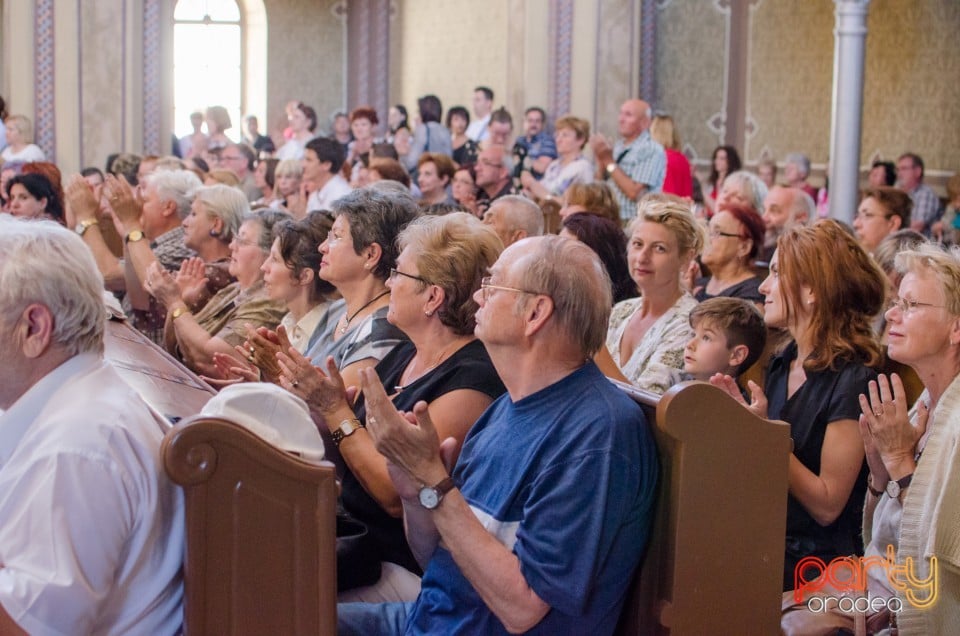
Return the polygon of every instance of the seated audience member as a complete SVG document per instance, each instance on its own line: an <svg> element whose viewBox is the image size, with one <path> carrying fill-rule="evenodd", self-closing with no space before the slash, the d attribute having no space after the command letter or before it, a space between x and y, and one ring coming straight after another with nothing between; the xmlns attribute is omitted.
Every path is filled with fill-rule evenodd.
<svg viewBox="0 0 960 636"><path fill-rule="evenodd" d="M561 197L571 184L578 183L585 184L593 182L593 167L583 154L583 149L589 138L589 121L567 115L557 120L555 126L556 151L559 156L548 164L538 181L530 170L521 171L520 180L526 192L538 199Z"/></svg>
<svg viewBox="0 0 960 636"><path fill-rule="evenodd" d="M446 120L446 127L451 132L452 158L455 163L461 166L475 163L477 159L478 149L477 143L465 134L470 121L469 112L462 106L454 106L447 111Z"/></svg>
<svg viewBox="0 0 960 636"><path fill-rule="evenodd" d="M230 143L220 154L218 166L233 173L239 181L238 187L242 190L251 203L261 198L263 194L261 188L256 185L254 174L257 161L257 155L251 147L245 144Z"/></svg>
<svg viewBox="0 0 960 636"><path fill-rule="evenodd" d="M490 88L483 86L479 86L474 89L472 108L475 118L472 122L468 121L468 126L466 130L466 135L478 144L487 140L489 133L488 128L493 108L494 93Z"/></svg>
<svg viewBox="0 0 960 636"><path fill-rule="evenodd" d="M334 203L334 222L326 239L319 247L321 257L319 277L335 286L343 299L334 302L310 339L314 342L305 355L290 359L286 338L281 334L274 334L252 343L261 349L255 353L255 360L281 353L281 359L287 359L284 374L295 393L305 398L317 387L316 367L326 367L328 358L333 358L347 386L359 386L359 369L375 365L392 349L406 337L387 320L390 289L387 282L399 252L396 243L397 235L418 216L417 206L409 192L393 182L389 187L384 182L356 190ZM321 432L327 427L321 423Z"/></svg>
<svg viewBox="0 0 960 636"><path fill-rule="evenodd" d="M763 317L755 304L741 298L715 297L702 302L690 312L690 322L694 335L687 344L684 353L684 372L694 380L707 381L717 373L737 379L759 359L766 345L767 331Z"/></svg>
<svg viewBox="0 0 960 636"><path fill-rule="evenodd" d="M258 118L254 115L248 115L244 120L244 127L243 142L252 148L258 158L268 156L276 151L275 145L272 139L268 136L260 134Z"/></svg>
<svg viewBox="0 0 960 636"><path fill-rule="evenodd" d="M926 243L927 239L917 232L907 229L903 229L892 233L882 240L872 255L886 277L885 284L885 306L889 306L890 302L897 297L897 292L903 276L896 269L895 262L896 256L903 251L919 249L920 245ZM874 332L878 334L882 345L887 345L887 332L889 325L886 320L885 313L881 313L874 320Z"/></svg>
<svg viewBox="0 0 960 636"><path fill-rule="evenodd" d="M483 214L478 205L474 166L470 164L467 165L461 165L456 171L452 180L451 190L454 201L463 208L481 219Z"/></svg>
<svg viewBox="0 0 960 636"><path fill-rule="evenodd" d="M23 115L10 115L4 121L6 128L6 146L0 154L0 158L4 163L11 162L24 162L45 161L45 154L38 146L33 143L33 127L30 119Z"/></svg>
<svg viewBox="0 0 960 636"><path fill-rule="evenodd" d="M135 186L139 185L137 175L141 158L138 154L127 153L116 154L107 159L106 172L111 175L125 179L130 185Z"/></svg>
<svg viewBox="0 0 960 636"><path fill-rule="evenodd" d="M939 198L929 186L923 183L924 173L924 164L922 158L913 153L905 153L897 160L897 167L898 187L907 193L913 202L913 207L911 213L911 228L929 238L931 234L931 226L943 216Z"/></svg>
<svg viewBox="0 0 960 636"><path fill-rule="evenodd" d="M104 342L103 282L88 249L74 233L50 222L27 223L0 217L0 315L4 380L0 384L0 533L0 634L130 633L175 635L182 629L183 493L166 478L159 456L162 437L168 427L103 358Z"/></svg>
<svg viewBox="0 0 960 636"><path fill-rule="evenodd" d="M401 184L407 188L411 187L410 176L398 160L387 158L375 158L370 161L367 180L369 184L384 180L391 181Z"/></svg>
<svg viewBox="0 0 960 636"><path fill-rule="evenodd" d="M512 116L505 107L500 107L491 113L488 129L488 138L481 143L481 147L498 145L507 148L512 148L513 144L513 134L514 128Z"/></svg>
<svg viewBox="0 0 960 636"><path fill-rule="evenodd" d="M892 328L887 351L890 358L912 367L927 388L910 411L902 382L898 375L881 376L860 394L860 432L870 473L862 526L866 558L877 560L885 566L868 568L865 593L873 602L865 618L868 633L885 633L895 625L903 634L951 634L960 619L960 500L955 496L960 486L960 340L960 264L956 254L928 244L901 253L895 261L902 276L898 292L885 314ZM839 595L831 584L821 586L822 580L784 595L783 630L788 634L854 631L854 615L833 607L816 614L805 610L810 596ZM892 566L905 567L909 579L897 574ZM899 607L903 610L892 615L888 609Z"/></svg>
<svg viewBox="0 0 960 636"><path fill-rule="evenodd" d="M610 384L589 359L601 346L611 298L604 268L592 250L578 242L551 236L527 239L506 249L477 293L476 331L508 390L480 418L468 434L453 470L453 439L439 440L431 412L421 404L403 415L391 404L374 371L364 371L362 387L367 407L367 432L391 465L390 475L403 503L405 526L413 553L425 569L421 591L414 604L341 604L338 608L339 633L517 633L531 631L548 634L613 633L630 581L647 541L657 474L656 450L639 406Z"/></svg>
<svg viewBox="0 0 960 636"><path fill-rule="evenodd" d="M752 208L735 203L724 203L717 206L717 211L709 221L708 238L700 260L710 270L710 276L696 280L693 289L693 295L699 301L718 296L741 298L762 306L763 296L758 289L761 281L754 273L752 265L762 246L765 233L764 219Z"/></svg>
<svg viewBox="0 0 960 636"><path fill-rule="evenodd" d="M288 109L288 121L291 135L284 144L277 150L276 157L282 161L288 159L299 160L304 158L306 144L314 138L318 120L315 110L311 107L300 102L295 102L293 107ZM349 135L349 122L347 127Z"/></svg>
<svg viewBox="0 0 960 636"><path fill-rule="evenodd" d="M300 160L289 159L280 161L276 167L274 175L274 192L269 207L273 209L287 209L294 217L300 219L296 212L306 212L306 201L301 191L301 185L303 174L303 164Z"/></svg>
<svg viewBox="0 0 960 636"><path fill-rule="evenodd" d="M758 161L757 171L757 175L766 186L768 190L774 187L776 183L777 169L777 164L773 159L765 158Z"/></svg>
<svg viewBox="0 0 960 636"><path fill-rule="evenodd" d="M869 253L873 253L884 238L898 230L910 227L912 202L906 193L896 188L881 186L865 190L853 222L853 228L862 247Z"/></svg>
<svg viewBox="0 0 960 636"><path fill-rule="evenodd" d="M159 171L146 178L141 189L142 199L136 196L132 188L125 181L109 176L105 186L105 196L110 203L115 217L123 228L125 258L123 267L126 295L123 302L124 309L135 327L156 343L161 345L165 311L143 287L148 268L154 263L171 272L178 271L183 261L196 254L185 245L182 220L189 214L194 196L200 184L193 172L181 171ZM92 225L90 233L92 241L99 229ZM92 246L97 243L87 241Z"/></svg>
<svg viewBox="0 0 960 636"><path fill-rule="evenodd" d="M249 205L239 190L222 185L200 187L196 189L189 213L183 221L184 243L188 248L196 252L197 256L186 260L180 267L191 271L202 269L206 284L194 289L183 297L191 311L198 311L219 291L236 280L229 272L231 257L230 245L233 241L245 216L250 212Z"/></svg>
<svg viewBox="0 0 960 636"><path fill-rule="evenodd" d="M662 192L686 198L693 198L692 169L688 159L681 151L681 141L672 117L668 115L654 115L650 127L650 132L652 139L663 146L666 154L666 170Z"/></svg>
<svg viewBox="0 0 960 636"><path fill-rule="evenodd" d="M7 194L7 184L11 178L22 173L24 162L9 162L0 164L0 205L1 203L0 212L9 213L9 198Z"/></svg>
<svg viewBox="0 0 960 636"><path fill-rule="evenodd" d="M395 104L389 108L387 121L388 125L388 134L386 139L387 143L391 143L395 132L402 126L408 125L408 112L405 106L401 104Z"/></svg>
<svg viewBox="0 0 960 636"><path fill-rule="evenodd" d="M340 144L346 158L350 142L353 141L350 118L347 112L339 110L332 112L330 119L330 133L329 138Z"/></svg>
<svg viewBox="0 0 960 636"><path fill-rule="evenodd" d="M870 323L881 309L884 298L883 273L839 221L826 219L810 227L795 227L781 236L761 291L765 296L764 320L768 327L786 329L791 339L768 365L763 391L753 381L748 383L752 399L748 407L755 415L789 423L794 446L788 473L789 490L783 590L792 589L798 565L806 557L816 557L828 562L836 557L862 554L859 528L866 486L864 448L858 429L860 408L857 397L875 377L882 353ZM732 377L713 380L739 401L747 405Z"/></svg>
<svg viewBox="0 0 960 636"><path fill-rule="evenodd" d="M960 231L960 174L954 174L946 182L947 204L944 215L939 222L932 225L932 232L934 239L948 245L958 244L958 231Z"/></svg>
<svg viewBox="0 0 960 636"><path fill-rule="evenodd" d="M486 211L483 218L483 222L492 227L501 240L505 247L523 238L542 235L544 230L543 211L531 200L518 195L508 195L495 200Z"/></svg>
<svg viewBox="0 0 960 636"><path fill-rule="evenodd" d="M766 226L766 233L760 260L769 262L775 249L778 238L788 229L809 224L816 218L815 201L800 190L795 188L777 185L769 191L765 199L762 216Z"/></svg>
<svg viewBox="0 0 960 636"><path fill-rule="evenodd" d="M817 189L810 185L807 181L811 168L810 160L804 153L789 153L784 160L784 176L787 186L796 188L804 192L815 201L817 200Z"/></svg>
<svg viewBox="0 0 960 636"><path fill-rule="evenodd" d="M208 151L221 151L233 142L224 132L232 127L232 123L228 112L224 106L214 105L207 108L205 112L205 121L209 135L207 141L207 145Z"/></svg>
<svg viewBox="0 0 960 636"><path fill-rule="evenodd" d="M230 170L222 169L214 169L208 172L204 180L204 185L210 186L220 184L235 188L240 190L240 181L236 174Z"/></svg>
<svg viewBox="0 0 960 636"><path fill-rule="evenodd" d="M36 173L31 174L23 173L10 178L6 185L6 191L9 213L13 216L25 219L33 219L52 220L65 225L64 211L62 201L58 196L53 184L46 176Z"/></svg>
<svg viewBox="0 0 960 636"><path fill-rule="evenodd" d="M884 186L885 187L893 187L896 183L896 167L894 162L878 160L873 162L872 166L868 174L868 185L873 188Z"/></svg>
<svg viewBox="0 0 960 636"><path fill-rule="evenodd" d="M203 267L181 270L176 278L156 262L149 267L146 288L166 309L166 321L164 325L164 344L168 351L179 358L192 370L213 377L219 377L212 357L215 352L237 355L234 348L245 340L246 325L276 327L285 312L282 305L269 299L264 286L261 268L273 243L273 233L275 225L288 217L283 212L264 210L252 214L244 220L231 244L230 274L236 278L236 282L224 287L197 312L193 312L183 297L193 295L196 289L206 285Z"/></svg>
<svg viewBox="0 0 960 636"><path fill-rule="evenodd" d="M348 146L348 152L346 161L350 166L354 166L361 156L370 152L373 144L381 141L374 136L379 120L376 110L371 106L360 106L350 112L350 125L353 139Z"/></svg>
<svg viewBox="0 0 960 636"><path fill-rule="evenodd" d="M582 212L608 218L620 224L619 205L611 189L606 183L598 182L584 184L572 184L563 196L563 204L559 211L560 218L565 218L569 215Z"/></svg>
<svg viewBox="0 0 960 636"><path fill-rule="evenodd" d="M302 354L315 344L320 332L317 327L327 320L335 289L330 283L319 277L321 256L317 248L327 237L332 224L331 217L325 212L312 212L302 221L287 220L280 222L274 230L275 238L268 257L261 268L268 297L272 300L285 305L288 310L281 320L278 332L282 328L287 343ZM231 380L241 378L250 381L264 380L275 383L279 380L280 368L276 358L276 349L258 349L255 343L270 337L268 327L247 331L248 340L235 348L244 360L222 353L213 353L220 377Z"/></svg>
<svg viewBox="0 0 960 636"><path fill-rule="evenodd" d="M516 139L514 150L514 154L522 154L524 160L528 160L533 177L537 179L541 178L547 167L558 155L554 139L546 129L546 112L537 105L526 109L524 116L524 134ZM586 143L588 136L583 139Z"/></svg>
<svg viewBox="0 0 960 636"><path fill-rule="evenodd" d="M388 320L410 338L380 360L375 369L396 409L410 412L419 402L426 402L440 441L453 436L459 444L486 408L505 390L481 342L474 337L475 294L503 248L492 231L466 212L442 217L422 217L411 223L398 237L399 255L387 283L391 290ZM316 392L307 396L318 408L347 466L342 482L342 500L347 513L367 526L373 538L364 557L383 560L381 581L341 596L341 600L374 602L414 600L419 592L421 569L404 538L401 500L388 474L387 463L363 428L368 416L363 396L351 405L335 364L326 367L330 377L323 377Z"/></svg>
<svg viewBox="0 0 960 636"><path fill-rule="evenodd" d="M586 213L578 213L567 216L563 221L560 236L577 240L586 244L598 254L611 280L613 302L617 303L638 296L637 286L630 274L626 259L627 247L627 238L619 223L608 218Z"/></svg>
<svg viewBox="0 0 960 636"><path fill-rule="evenodd" d="M334 140L326 138L316 138L307 142L303 157L303 180L305 189L310 193L306 203L306 211L328 210L332 208L333 202L351 192L351 187L345 178L339 172L345 160L340 144ZM302 216L298 211L291 209L294 216Z"/></svg>
<svg viewBox="0 0 960 636"><path fill-rule="evenodd" d="M627 227L628 241L627 258L631 273L642 297L625 300L614 306L610 317L605 346L598 354L597 363L608 376L660 394L681 380L684 347L693 335L688 316L696 304L696 300L681 285L681 273L686 271L703 246L702 230L690 211L688 203L671 195L649 195L640 202L636 219Z"/></svg>
<svg viewBox="0 0 960 636"><path fill-rule="evenodd" d="M767 188L757 176L744 170L739 170L728 175L716 199L714 211L727 204L734 203L751 208L759 213L763 208L764 202L768 192Z"/></svg>
<svg viewBox="0 0 960 636"><path fill-rule="evenodd" d="M448 188L456 170L456 166L448 155L427 152L421 155L417 165L417 182L421 192L420 205L424 206L442 203L454 203L453 199L448 193Z"/></svg>
<svg viewBox="0 0 960 636"><path fill-rule="evenodd" d="M272 207L276 181L276 168L280 161L274 158L265 158L258 161L256 168L253 174L255 184L258 189L258 197L251 202L251 207L261 208L262 207Z"/></svg>
<svg viewBox="0 0 960 636"><path fill-rule="evenodd" d="M485 211L493 201L507 195L515 194L515 190L512 177L513 164L509 156L505 154L505 147L496 145L487 145L479 154L475 169L478 205Z"/></svg>

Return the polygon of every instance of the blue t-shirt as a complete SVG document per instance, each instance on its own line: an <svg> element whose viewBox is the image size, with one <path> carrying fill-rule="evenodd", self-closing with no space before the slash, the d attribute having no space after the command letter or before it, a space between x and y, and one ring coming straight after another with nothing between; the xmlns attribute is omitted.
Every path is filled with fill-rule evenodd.
<svg viewBox="0 0 960 636"><path fill-rule="evenodd" d="M489 407L467 435L454 475L464 497L484 526L518 556L525 581L552 609L530 633L551 634L611 634L616 625L631 576L645 548L648 537L658 471L656 450L648 425L640 407L607 380L591 361L555 384L514 403L506 393ZM460 571L449 552L441 545L436 549L424 575L421 592L409 616L405 633L466 633L499 634L507 632Z"/></svg>

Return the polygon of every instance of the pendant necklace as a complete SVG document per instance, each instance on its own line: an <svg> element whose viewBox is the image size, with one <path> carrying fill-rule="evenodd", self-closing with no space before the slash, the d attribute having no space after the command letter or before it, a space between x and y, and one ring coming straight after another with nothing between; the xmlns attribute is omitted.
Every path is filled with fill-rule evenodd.
<svg viewBox="0 0 960 636"><path fill-rule="evenodd" d="M390 293L390 291L386 290L376 296L369 301L357 310L345 320L344 325L337 330L338 334L341 335L345 334L351 321L362 311L384 296Z"/></svg>

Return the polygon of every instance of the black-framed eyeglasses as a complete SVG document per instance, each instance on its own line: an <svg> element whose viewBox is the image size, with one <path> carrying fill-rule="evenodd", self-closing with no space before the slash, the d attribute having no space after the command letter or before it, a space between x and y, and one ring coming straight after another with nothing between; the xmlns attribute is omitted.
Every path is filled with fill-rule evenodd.
<svg viewBox="0 0 960 636"><path fill-rule="evenodd" d="M403 276L423 283L427 285L433 284L427 280L419 276L406 273L399 270L395 268L390 268L390 278L394 279L398 276Z"/></svg>
<svg viewBox="0 0 960 636"><path fill-rule="evenodd" d="M488 298L491 290L499 290L525 294L540 295L540 292L512 287L497 285L492 283L492 276L488 276L481 279L481 283L480 287L482 296L485 302Z"/></svg>

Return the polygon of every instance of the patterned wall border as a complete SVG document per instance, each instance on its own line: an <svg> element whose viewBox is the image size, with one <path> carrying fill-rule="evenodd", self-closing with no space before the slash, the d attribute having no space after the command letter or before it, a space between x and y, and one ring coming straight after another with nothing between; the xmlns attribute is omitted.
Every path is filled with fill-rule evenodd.
<svg viewBox="0 0 960 636"><path fill-rule="evenodd" d="M389 25L391 17L391 4L389 0L354 0L347 4L347 68L346 77L351 78L347 85L347 107L352 108L362 104L371 105L385 120L388 109L389 77ZM386 126L383 120L381 127Z"/></svg>
<svg viewBox="0 0 960 636"><path fill-rule="evenodd" d="M656 0L642 0L641 8L640 59L639 95L650 104L657 104L656 81Z"/></svg>
<svg viewBox="0 0 960 636"><path fill-rule="evenodd" d="M549 61L548 106L550 116L554 119L570 112L571 94L574 0L551 0L548 8L549 26L551 37L551 53Z"/></svg>
<svg viewBox="0 0 960 636"><path fill-rule="evenodd" d="M161 36L161 0L144 0L143 9L143 151L148 154L164 154L163 149L167 144L161 144L160 136L162 113Z"/></svg>
<svg viewBox="0 0 960 636"><path fill-rule="evenodd" d="M35 109L34 118L35 142L51 160L55 160L56 152L55 97L55 43L54 0L37 0L34 17L35 93Z"/></svg>

